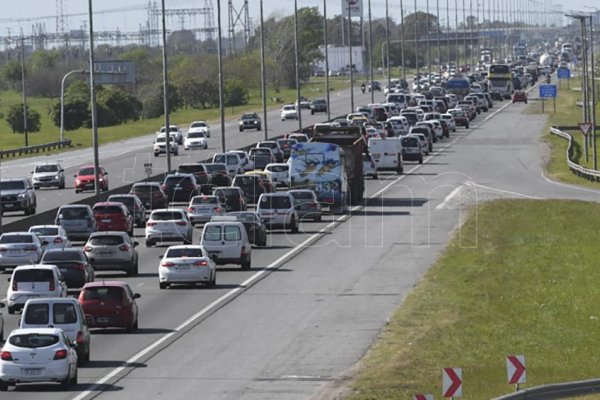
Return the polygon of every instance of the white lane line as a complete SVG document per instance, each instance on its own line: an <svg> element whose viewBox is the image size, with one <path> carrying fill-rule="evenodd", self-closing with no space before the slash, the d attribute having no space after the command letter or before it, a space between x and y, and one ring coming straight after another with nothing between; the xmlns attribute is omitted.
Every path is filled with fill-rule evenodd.
<svg viewBox="0 0 600 400"><path fill-rule="evenodd" d="M320 238L338 224L343 222L350 218L350 213L339 217L320 230L309 237L303 242L290 251L284 254L260 271L259 271L240 284L238 288L233 289L218 298L178 326L174 330L143 349L119 366L97 381L88 389L76 396L73 400L82 400L93 394L98 395L102 393L102 391L97 389L124 371L129 368L128 365L133 364L152 351L158 348L167 341L180 332L187 329L203 317L210 314L220 307L232 300L239 294L247 289L271 272L279 268L282 264L295 256L304 249ZM430 154L429 156L424 159L423 164L417 164L404 174L409 174L418 169L426 165L429 160L435 155L446 149L463 137L459 136ZM399 181L405 178L408 175L401 175L366 199L372 199L378 197ZM356 205L350 209L351 213L364 207L364 205Z"/></svg>
<svg viewBox="0 0 600 400"><path fill-rule="evenodd" d="M144 282L142 282L137 285L135 286L140 287L144 285Z"/></svg>
<svg viewBox="0 0 600 400"><path fill-rule="evenodd" d="M590 193L596 194L596 195L600 194L600 190L591 189L574 185L575 184L568 184L555 181L551 179L546 176L543 170L542 169L541 174L542 178L548 183L559 186L571 189L573 189Z"/></svg>
<svg viewBox="0 0 600 400"><path fill-rule="evenodd" d="M442 203L438 204L435 208L435 210L440 210L444 208L454 196L458 194L461 189L462 189L463 185L456 187L451 193L446 196Z"/></svg>
<svg viewBox="0 0 600 400"><path fill-rule="evenodd" d="M542 198L537 196L533 196L517 192L506 190L496 188L488 186L477 184L471 181L469 181L465 183L468 186L472 186L485 189L491 191L493 191L518 197L521 197L529 199L537 200L541 200Z"/></svg>

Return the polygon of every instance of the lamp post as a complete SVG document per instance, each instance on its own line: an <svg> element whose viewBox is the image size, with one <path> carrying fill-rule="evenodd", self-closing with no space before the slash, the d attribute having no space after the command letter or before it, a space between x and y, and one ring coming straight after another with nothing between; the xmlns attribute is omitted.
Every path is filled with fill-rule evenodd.
<svg viewBox="0 0 600 400"><path fill-rule="evenodd" d="M167 162L167 174L171 171L170 129L169 101L168 100L168 75L167 52L166 29L165 4L165 0L161 0L162 31L162 40L163 44L162 49L162 63L163 85L163 107L164 111L165 133L166 158Z"/></svg>
<svg viewBox="0 0 600 400"><path fill-rule="evenodd" d="M405 60L405 56L404 39L405 41L404 32L404 17L403 4L403 0L400 0L401 23L401 52L402 68L403 80L406 81L406 75Z"/></svg>
<svg viewBox="0 0 600 400"><path fill-rule="evenodd" d="M326 1L328 0L323 0L324 25L324 34L325 56L325 70L326 90L327 112L327 119L331 121L330 106L330 90L329 71L328 48L328 33L327 14Z"/></svg>
<svg viewBox="0 0 600 400"><path fill-rule="evenodd" d="M94 164L94 173L95 177L94 181L95 185L95 195L98 196L100 192L99 179L99 149L97 123L96 95L94 71L94 48L93 25L93 15L92 0L88 0L89 28L89 72L90 92L91 104L90 102L91 114L92 137Z"/></svg>
<svg viewBox="0 0 600 400"><path fill-rule="evenodd" d="M61 81L61 85L60 108L60 142L64 141L64 90L66 79L71 75L77 73L85 73L85 70L73 70L64 75L64 76Z"/></svg>
<svg viewBox="0 0 600 400"><path fill-rule="evenodd" d="M414 1L415 17L415 36L414 40L415 54L415 64L416 70L417 84L417 88L419 88L420 75L419 71L418 54L418 17L417 0Z"/></svg>
<svg viewBox="0 0 600 400"><path fill-rule="evenodd" d="M266 81L265 53L264 40L264 25L263 4L263 0L260 0L260 46L261 68L261 80L262 102L263 119L262 123L262 127L264 131L264 137L265 141L268 140L267 112L266 93L267 86Z"/></svg>
<svg viewBox="0 0 600 400"><path fill-rule="evenodd" d="M294 0L294 39L295 59L295 63L296 95L297 99L296 104L296 108L297 116L298 120L299 130L302 130L302 123L301 102L300 98L301 94L300 85L299 46L298 39L298 13L297 0Z"/></svg>
<svg viewBox="0 0 600 400"><path fill-rule="evenodd" d="M370 87L371 103L375 103L374 99L373 76L373 60L372 56L373 52L372 45L373 47L372 36L372 27L371 4L371 0L368 0L368 30L369 60L369 73Z"/></svg>
<svg viewBox="0 0 600 400"><path fill-rule="evenodd" d="M224 81L223 76L222 53L222 35L221 12L221 0L217 0L217 24L218 36L217 45L218 69L219 91L220 124L221 126L221 146L222 152L226 152L225 129L225 121L224 98Z"/></svg>
<svg viewBox="0 0 600 400"><path fill-rule="evenodd" d="M351 9L350 4L351 3L347 2L347 6L348 30L349 55L350 83L350 89L351 113L354 112L354 76L352 48L352 30L351 13Z"/></svg>
<svg viewBox="0 0 600 400"><path fill-rule="evenodd" d="M388 81L387 85L388 89L388 94L390 89L391 83L391 71L390 67L389 40L389 7L388 0L385 1L386 8L385 12L386 18L386 27L385 42L388 43L386 54L387 79Z"/></svg>
<svg viewBox="0 0 600 400"><path fill-rule="evenodd" d="M25 147L29 146L28 133L27 105L25 75L24 47L24 38L21 30L20 47L21 74L22 86L22 96L23 118L23 122L25 142Z"/></svg>

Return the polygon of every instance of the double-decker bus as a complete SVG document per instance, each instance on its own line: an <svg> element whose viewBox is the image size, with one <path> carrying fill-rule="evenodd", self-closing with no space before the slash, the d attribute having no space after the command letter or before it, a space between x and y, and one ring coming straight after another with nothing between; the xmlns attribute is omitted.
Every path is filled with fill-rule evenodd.
<svg viewBox="0 0 600 400"><path fill-rule="evenodd" d="M489 66L487 78L490 84L489 89L492 97L498 99L510 99L514 90L512 79L512 74L510 66L505 64L493 64Z"/></svg>

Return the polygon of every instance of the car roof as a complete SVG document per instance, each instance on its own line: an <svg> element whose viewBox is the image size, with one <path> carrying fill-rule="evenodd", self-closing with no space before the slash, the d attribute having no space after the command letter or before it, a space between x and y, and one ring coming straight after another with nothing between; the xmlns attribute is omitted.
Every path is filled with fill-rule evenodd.
<svg viewBox="0 0 600 400"><path fill-rule="evenodd" d="M24 265L18 266L12 271L14 272L18 270L40 269L51 270L58 270L58 268L56 265L48 264L33 264L29 265Z"/></svg>
<svg viewBox="0 0 600 400"><path fill-rule="evenodd" d="M212 220L208 222L203 226L218 225L230 225L241 226L243 229L243 224L239 221L212 221Z"/></svg>
<svg viewBox="0 0 600 400"><path fill-rule="evenodd" d="M289 196L289 194L286 190L286 192L281 191L281 192L262 193L260 196L261 197L285 197Z"/></svg>
<svg viewBox="0 0 600 400"><path fill-rule="evenodd" d="M36 228L61 228L61 226L59 225L47 224L49 225L33 225L29 227L29 229Z"/></svg>
<svg viewBox="0 0 600 400"><path fill-rule="evenodd" d="M73 297L51 298L45 297L47 298L31 298L26 301L26 304L31 303L49 303L47 302L57 303L61 302L68 303L78 303L77 299Z"/></svg>
<svg viewBox="0 0 600 400"><path fill-rule="evenodd" d="M90 239L91 237L108 236L118 236L125 237L125 236L129 237L130 236L126 233L128 232L116 231L97 231L90 234Z"/></svg>
<svg viewBox="0 0 600 400"><path fill-rule="evenodd" d="M138 183L134 183L132 187L147 186L156 186L160 187L160 183L158 182L136 182Z"/></svg>
<svg viewBox="0 0 600 400"><path fill-rule="evenodd" d="M77 252L84 253L83 249L82 248L70 247L68 248L50 248L44 251L46 252L44 253L61 252Z"/></svg>
<svg viewBox="0 0 600 400"><path fill-rule="evenodd" d="M82 208L91 209L91 207L89 205L85 204L68 204L60 206L60 209L71 208Z"/></svg>
<svg viewBox="0 0 600 400"><path fill-rule="evenodd" d="M98 202L93 205L93 209L94 208L97 206L119 206L119 207L123 205L124 204L120 202L110 201L107 201L103 202Z"/></svg>
<svg viewBox="0 0 600 400"><path fill-rule="evenodd" d="M203 246L198 244L194 245L193 244L191 245L173 245L168 247L167 250L167 251L173 249L182 249L199 248L203 248Z"/></svg>
<svg viewBox="0 0 600 400"><path fill-rule="evenodd" d="M44 334L52 334L60 336L60 335L63 331L62 329L58 328L37 327L35 328L18 328L13 330L10 334L10 336L29 334L35 333ZM20 346L15 346L18 347Z"/></svg>
<svg viewBox="0 0 600 400"><path fill-rule="evenodd" d="M98 280L93 282L89 282L84 285L82 289L83 290L90 287L123 287L127 286L127 283L122 281L110 280Z"/></svg>
<svg viewBox="0 0 600 400"><path fill-rule="evenodd" d="M163 209L158 209L152 210L151 214L152 214L160 212L175 212L184 213L184 210L177 208L161 208ZM123 232L121 233L126 233L124 232Z"/></svg>

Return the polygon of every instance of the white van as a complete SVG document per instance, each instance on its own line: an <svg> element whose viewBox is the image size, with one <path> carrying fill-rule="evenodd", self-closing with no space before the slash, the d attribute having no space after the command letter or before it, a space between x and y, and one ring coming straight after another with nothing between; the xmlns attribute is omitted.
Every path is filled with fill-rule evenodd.
<svg viewBox="0 0 600 400"><path fill-rule="evenodd" d="M32 264L32 265L19 266L14 269L12 274L6 296L8 305L8 310L9 314L13 314L18 310L22 308L27 300L31 298L42 297L67 297L67 288L63 278L57 266L53 265Z"/></svg>
<svg viewBox="0 0 600 400"><path fill-rule="evenodd" d="M409 127L409 123L405 116L394 116L389 118L387 122L389 122L392 126L395 135L398 136L404 135L408 133Z"/></svg>
<svg viewBox="0 0 600 400"><path fill-rule="evenodd" d="M78 361L80 365L89 361L90 355L90 344L91 338L90 333L83 310L77 299L73 298L38 298L34 299L29 299L25 304L20 321L19 328L23 329L30 328L43 328L52 327L62 329L70 340L77 345Z"/></svg>
<svg viewBox="0 0 600 400"><path fill-rule="evenodd" d="M383 139L377 138L370 138L368 144L369 152L376 166L376 171L391 170L395 171L399 174L403 174L402 144L399 138L387 138Z"/></svg>
<svg viewBox="0 0 600 400"><path fill-rule="evenodd" d="M234 217L221 216L223 217L213 217L210 222L205 224L202 233L200 243L205 249L217 265L234 264L240 264L242 269L247 270L251 268L251 245L244 225Z"/></svg>
<svg viewBox="0 0 600 400"><path fill-rule="evenodd" d="M400 110L408 107L408 100L406 95L405 94L397 93L391 93L386 95L386 102L389 103L395 103L396 105Z"/></svg>
<svg viewBox="0 0 600 400"><path fill-rule="evenodd" d="M229 174L232 179L235 175L244 173L244 165L240 157L240 155L234 152L228 152L226 153L218 153L214 154L212 159L212 163L222 163L226 165Z"/></svg>

